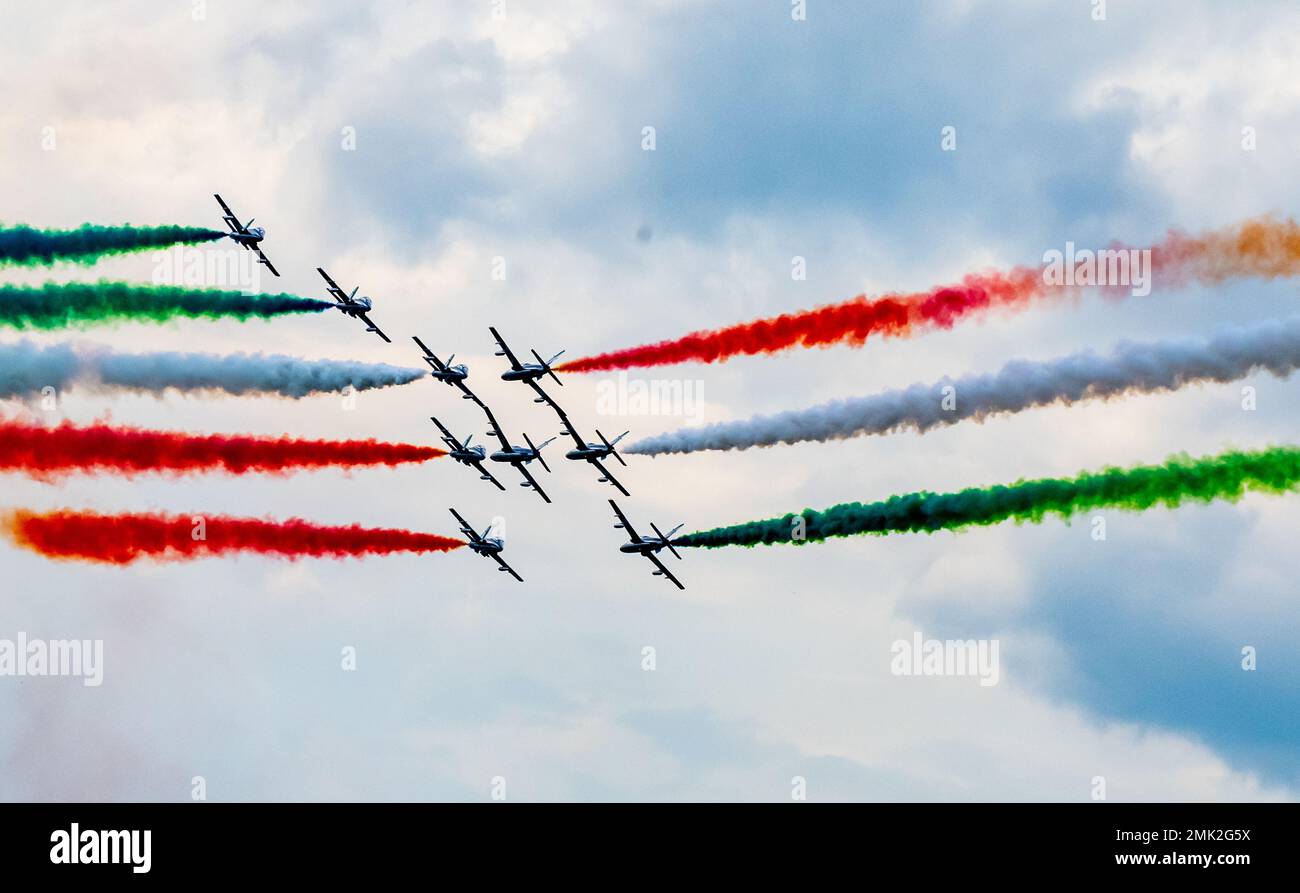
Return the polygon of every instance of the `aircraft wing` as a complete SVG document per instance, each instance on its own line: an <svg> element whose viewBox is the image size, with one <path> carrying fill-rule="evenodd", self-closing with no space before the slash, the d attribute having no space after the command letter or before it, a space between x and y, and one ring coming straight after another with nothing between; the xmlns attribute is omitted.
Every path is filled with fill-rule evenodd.
<svg viewBox="0 0 1300 893"><path fill-rule="evenodd" d="M685 590L684 586L669 570L655 554L651 553L644 553L647 558L659 569L660 575L664 576L672 582L681 590Z"/></svg>
<svg viewBox="0 0 1300 893"><path fill-rule="evenodd" d="M351 301L347 293L342 290L338 285L322 268L318 267L318 271L327 283L327 291L335 299L350 305Z"/></svg>
<svg viewBox="0 0 1300 893"><path fill-rule="evenodd" d="M374 322L369 318L367 314L363 312L357 315L359 319L366 323L370 330L372 330L387 343L391 343L391 339L386 334L380 330Z"/></svg>
<svg viewBox="0 0 1300 893"><path fill-rule="evenodd" d="M601 462L599 459L593 458L587 460L596 467L609 482L625 496L630 497L630 493L625 488L609 471Z"/></svg>
<svg viewBox="0 0 1300 893"><path fill-rule="evenodd" d="M499 554L494 553L492 556L494 559L501 567L518 581L523 583L523 578L501 558Z"/></svg>
<svg viewBox="0 0 1300 893"><path fill-rule="evenodd" d="M457 380L451 383L460 390L464 394L465 398L472 400L480 405L483 405L477 397L468 387L463 380Z"/></svg>
<svg viewBox="0 0 1300 893"><path fill-rule="evenodd" d="M494 327L489 328L498 346L510 362L513 370L519 370L523 368L520 362L507 345Z"/></svg>
<svg viewBox="0 0 1300 893"><path fill-rule="evenodd" d="M223 212L223 219L234 233L242 233L244 230L243 226L230 208L224 201L219 194L213 194L219 204Z"/></svg>
<svg viewBox="0 0 1300 893"><path fill-rule="evenodd" d="M556 413L563 425L567 434L571 437L579 449L583 449L588 446L569 420L567 415L560 405L553 400L540 386L536 381L529 380L528 384Z"/></svg>
<svg viewBox="0 0 1300 893"><path fill-rule="evenodd" d="M636 541L640 538L636 533L630 522L612 498L609 502L615 513L632 541Z"/></svg>
<svg viewBox="0 0 1300 893"><path fill-rule="evenodd" d="M527 469L525 465L521 463L516 466L532 487L547 504L551 503L550 499L535 479Z"/></svg>
<svg viewBox="0 0 1300 893"><path fill-rule="evenodd" d="M450 511L460 524L461 533L469 537L474 543L483 542L482 538L464 518L452 507Z"/></svg>
<svg viewBox="0 0 1300 893"><path fill-rule="evenodd" d="M421 348L425 355L425 361L437 371L442 372L447 371L447 367L422 341L418 336L412 336L415 343Z"/></svg>
<svg viewBox="0 0 1300 893"><path fill-rule="evenodd" d="M263 252L260 247L254 247L252 250L256 253L259 259L259 263L265 265L274 276L279 277L280 275Z"/></svg>
<svg viewBox="0 0 1300 893"><path fill-rule="evenodd" d="M431 419L441 432L445 441L449 441L453 444L455 449L463 449L463 446L457 438L435 417L430 417Z"/></svg>
<svg viewBox="0 0 1300 893"><path fill-rule="evenodd" d="M505 491L506 487L497 479L492 475L490 471L485 468L481 460L473 463L474 467L484 476L497 486L498 489Z"/></svg>
<svg viewBox="0 0 1300 893"><path fill-rule="evenodd" d="M551 406L555 408L555 411L560 413L560 424L564 425L564 429L577 445L578 450L585 450L587 442L578 435L576 428L573 428L573 422L568 420L568 416L561 412L559 407L552 403Z"/></svg>
<svg viewBox="0 0 1300 893"><path fill-rule="evenodd" d="M525 382L538 394L542 401L549 405L555 410L557 414L563 417L565 414L563 410L540 386L535 380L530 380Z"/></svg>
<svg viewBox="0 0 1300 893"><path fill-rule="evenodd" d="M503 449L507 451L512 449L511 445L504 434L490 409L481 401L475 400L485 413L491 426L492 432L497 438L501 444Z"/></svg>

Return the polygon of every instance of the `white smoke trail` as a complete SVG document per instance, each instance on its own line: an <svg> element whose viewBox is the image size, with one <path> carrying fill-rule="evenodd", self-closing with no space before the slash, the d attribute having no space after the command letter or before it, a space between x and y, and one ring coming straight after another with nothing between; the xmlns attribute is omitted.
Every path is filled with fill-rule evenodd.
<svg viewBox="0 0 1300 893"><path fill-rule="evenodd" d="M105 390L117 389L159 394L170 389L186 392L221 392L232 395L259 393L298 398L317 393L340 392L349 387L359 391L409 383L425 376L424 370L387 365L331 360L304 360L282 355L246 354L221 355L168 352L127 355L96 346L59 344L45 348L26 340L0 347L0 398L25 398L39 395L45 388Z"/></svg>
<svg viewBox="0 0 1300 893"><path fill-rule="evenodd" d="M1067 405L1086 399L1104 399L1125 394L1173 391L1191 383L1226 383L1262 370L1284 379L1300 367L1300 317L1224 330L1210 337L1147 343L1120 342L1108 356L1086 351L1047 361L1012 360L995 373L946 380L868 396L837 400L804 409L670 432L640 440L623 451L645 455L736 449L806 441L822 441L910 429L919 432L965 420L1055 404Z"/></svg>

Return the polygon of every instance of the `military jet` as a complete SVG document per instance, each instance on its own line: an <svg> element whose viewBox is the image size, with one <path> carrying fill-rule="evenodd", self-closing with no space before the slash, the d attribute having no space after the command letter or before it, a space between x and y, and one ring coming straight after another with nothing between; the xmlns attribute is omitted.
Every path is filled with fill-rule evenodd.
<svg viewBox="0 0 1300 893"><path fill-rule="evenodd" d="M528 447L522 447L510 444L491 411L486 405L478 401L486 414L491 427L487 434L496 437L500 442L502 449L491 454L490 460L512 464L518 469L525 479L521 486L534 489L546 503L551 503L550 499L526 467L534 459L538 460L549 474L550 470L541 454L541 450L556 438L552 437L536 447L526 433L523 435Z"/></svg>
<svg viewBox="0 0 1300 893"><path fill-rule="evenodd" d="M611 456L626 467L626 463L614 446L631 432L626 431L611 440L607 439L597 428L596 433L600 439L600 443L589 442L581 437L562 408L551 398L543 393L542 398L554 410L564 426L564 430L560 434L568 434L577 446L566 453L566 459L577 461L587 461L597 468L601 475L598 482L609 482L625 496L630 496L629 492L608 470L600 461Z"/></svg>
<svg viewBox="0 0 1300 893"><path fill-rule="evenodd" d="M577 446L566 453L566 459L577 461L587 461L601 473L600 482L609 482L624 495L630 497L630 493L625 488L600 461L611 456L625 466L627 465L616 449L616 444L630 433L626 431L611 440L607 439L599 430L595 429L601 443L586 442L578 433L566 415L561 411L559 415L565 430Z"/></svg>
<svg viewBox="0 0 1300 893"><path fill-rule="evenodd" d="M539 378L549 375L558 385L563 386L550 365L566 351L562 350L548 360L544 360L535 350L531 351L538 363L521 363L494 327L489 328L499 348L495 353L496 356L505 356L511 364L511 369L501 374L502 381L521 381L527 383L539 396L533 399L535 403L549 402L549 399L538 383Z"/></svg>
<svg viewBox="0 0 1300 893"><path fill-rule="evenodd" d="M343 291L337 284L322 268L318 267L318 271L327 283L329 295L335 300L334 306L345 315L359 319L367 325L366 331L375 333L386 342L391 343L391 339L377 327L373 321L369 318L368 313L373 307L373 301L368 297L356 297L359 286L349 294Z"/></svg>
<svg viewBox="0 0 1300 893"><path fill-rule="evenodd" d="M281 276L262 251L260 245L266 234L265 227L252 227L255 218L251 218L247 223L241 223L239 219L224 201L219 194L213 194L223 212L223 219L230 229L229 238L257 255L259 264L265 265L274 276Z"/></svg>
<svg viewBox="0 0 1300 893"><path fill-rule="evenodd" d="M489 537L488 534L491 530L491 524L480 535L469 524L455 509L451 507L450 511L459 523L461 533L469 538L468 545L471 550L480 555L491 558L499 564L499 571L508 573L518 581L523 583L523 578L500 557L505 545L502 537Z"/></svg>
<svg viewBox="0 0 1300 893"><path fill-rule="evenodd" d="M446 427L435 417L430 417L442 433L442 441L448 446L448 456L459 463L474 468L479 474L480 479L492 482L499 490L506 490L505 486L490 473L483 465L486 458L486 449L482 446L469 446L472 435L466 437L463 442L456 439Z"/></svg>
<svg viewBox="0 0 1300 893"><path fill-rule="evenodd" d="M419 337L413 336L413 340L423 350L425 362L432 368L431 377L449 386L453 386L461 390L463 399L478 400L465 383L469 373L468 367L465 363L453 365L454 355L449 356L445 363L438 358L422 341Z"/></svg>
<svg viewBox="0 0 1300 893"><path fill-rule="evenodd" d="M651 573L656 576L663 576L675 584L679 589L684 590L685 586L667 569L656 553L665 548L681 561L681 557L672 545L669 538L684 526L680 524L666 535L661 532L655 524L650 524L658 538L647 538L639 536L612 498L609 502L620 522L613 526L618 529L625 529L630 537L630 541L619 547L622 553L643 555L653 563L657 569Z"/></svg>

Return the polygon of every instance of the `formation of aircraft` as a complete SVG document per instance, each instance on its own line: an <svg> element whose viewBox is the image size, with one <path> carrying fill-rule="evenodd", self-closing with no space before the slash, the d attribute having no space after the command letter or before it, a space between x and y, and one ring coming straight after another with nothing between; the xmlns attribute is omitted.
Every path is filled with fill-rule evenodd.
<svg viewBox="0 0 1300 893"><path fill-rule="evenodd" d="M487 461L513 465L524 478L520 486L534 490L547 505L553 502L527 467L535 460L548 472L552 472L541 451L558 437L551 437L537 446L525 432L525 446L511 444L490 408L468 387L469 367L464 363L454 364L454 353L444 362L419 337L413 336L434 379L458 390L463 399L471 400L484 411L488 426L486 436L497 438L501 449L489 453L485 445L472 445L472 434L460 440L436 417L430 417L440 432L448 456L458 463L474 469L481 480L488 481L502 491L507 489L486 466ZM626 497L631 493L610 471L606 464L611 458L627 467L616 446L630 433L626 431L609 440L599 429L594 429L598 441L589 441L582 437L568 415L541 387L541 380L549 376L558 386L564 386L552 364L566 352L562 350L545 360L534 348L530 351L536 362L521 362L495 327L488 327L496 345L495 355L505 357L511 366L500 376L502 380L524 382L535 392L534 403L548 403L564 426L559 435L567 435L575 445L565 453L565 459L589 463L601 474L597 481L610 484ZM654 537L639 536L618 505L611 498L609 502L619 522L613 526L626 530L630 540L619 547L622 553L643 555L656 566L653 575L665 577L680 589L686 588L660 560L658 553L664 549L681 560L670 539L684 525L680 524L666 535L651 522ZM337 309L346 315L363 321L367 333L375 333L388 344L392 341L369 317L374 305L369 297L357 297L358 287L347 293L320 267L317 268ZM260 248L266 234L264 227L253 227L253 218L243 224L219 194L214 194L230 232L228 237L251 252L276 276L280 275ZM500 568L522 583L522 577L502 559L504 538L490 536L491 525L479 534L455 508L450 509L472 552L495 560Z"/></svg>
<svg viewBox="0 0 1300 893"><path fill-rule="evenodd" d="M263 252L260 246L266 235L265 227L253 227L254 218L243 224L220 195L214 193L214 197L223 211L223 219L231 231L227 236L245 248L256 253L259 263L265 265L275 277L281 276ZM327 291L335 302L334 306L345 315L359 319L365 323L367 332L375 333L386 342L391 343L391 339L378 328L368 315L373 308L373 301L368 297L357 297L358 286L349 295L319 266L318 271L327 284Z"/></svg>
<svg viewBox="0 0 1300 893"><path fill-rule="evenodd" d="M500 488L505 489L483 466L484 459L514 465L524 478L521 486L534 489L548 505L552 501L527 468L532 461L537 460L547 472L552 471L542 455L542 449L557 438L552 437L538 446L524 433L525 447L512 444L490 408L470 390L466 382L469 371L465 364L452 365L453 355L444 362L418 338L414 339L432 370L431 377L461 390L463 398L472 400L483 410L488 424L487 436L497 438L501 448L489 455L483 446L470 447L470 438L458 441L443 424L434 418L451 456L461 463L475 467L483 480L490 480ZM627 463L618 452L616 445L630 433L626 431L611 439L595 428L597 441L589 441L582 436L563 408L542 389L539 381L548 376L562 385L552 366L563 351L547 360L532 350L536 363L521 363L495 327L488 327L497 347L496 355L506 357L511 367L500 376L505 381L524 381L535 393L534 402L547 404L556 414L573 445L565 454L566 459L589 463L600 472L599 483L609 483L625 496L630 496L628 490L610 471L606 463L612 458L626 467ZM665 565L658 555L665 548L680 561L681 557L670 540L684 525L679 524L666 534L651 522L652 536L643 536L637 533L619 506L611 499L609 503L619 522L614 526L627 531L630 540L619 547L622 553L642 555L654 565L653 575L665 577L682 591L686 587ZM486 535L478 536L458 517L466 534L471 537L471 547L481 552L490 547L478 545Z"/></svg>
<svg viewBox="0 0 1300 893"><path fill-rule="evenodd" d="M274 276L281 276L260 248L260 244L265 238L266 232L264 227L252 227L255 218L250 218L247 223L242 223L218 193L213 195L222 209L224 221L231 230L228 237L246 249L254 252L258 258L258 263L266 266Z"/></svg>
<svg viewBox="0 0 1300 893"><path fill-rule="evenodd" d="M503 538L487 536L491 530L491 524L480 535L454 507L449 510L459 523L461 533L468 537L468 547L477 554L491 558L499 564L499 571L508 573L518 581L523 583L523 578L500 556L505 546Z"/></svg>
<svg viewBox="0 0 1300 893"><path fill-rule="evenodd" d="M376 334L387 343L391 343L391 339L377 327L375 323L369 318L368 313L373 307L373 301L367 296L356 297L359 286L353 289L350 294L345 292L322 268L318 267L318 271L327 284L327 292L335 301L335 308L340 310L344 315L359 319L366 325L366 332Z"/></svg>
<svg viewBox="0 0 1300 893"><path fill-rule="evenodd" d="M666 547L676 558L681 559L680 555L673 546L669 538L684 526L680 524L667 534L663 534L655 524L650 525L657 537L649 538L638 535L625 515L612 498L609 502L618 519L615 528L626 530L630 538L628 542L620 546L620 551L629 554L641 554L649 560L658 568L651 573L656 576L664 576L682 590L686 587L672 574L659 558L657 553Z"/></svg>

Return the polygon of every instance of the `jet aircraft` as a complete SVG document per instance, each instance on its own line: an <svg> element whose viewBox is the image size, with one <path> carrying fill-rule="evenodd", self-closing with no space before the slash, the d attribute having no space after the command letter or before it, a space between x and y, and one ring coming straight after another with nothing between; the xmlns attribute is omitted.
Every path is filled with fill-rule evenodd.
<svg viewBox="0 0 1300 893"><path fill-rule="evenodd" d="M266 236L265 227L252 227L253 217L246 223L241 223L239 219L225 202L218 193L214 195L223 212L223 219L231 231L227 236L246 249L254 252L258 258L258 263L266 266L274 276L281 276L260 248L260 244Z"/></svg>
<svg viewBox="0 0 1300 893"><path fill-rule="evenodd" d="M533 401L537 403L549 402L549 399L538 383L539 378L549 375L558 385L564 386L553 370L551 364L566 351L562 350L554 355L548 360L543 360L534 348L531 352L538 363L521 363L494 327L489 327L499 349L495 352L495 356L505 356L509 361L512 367L501 375L502 380L526 382L538 395Z"/></svg>
<svg viewBox="0 0 1300 893"><path fill-rule="evenodd" d="M477 554L491 558L499 564L499 571L508 573L518 581L523 583L523 578L512 568L505 561L500 555L505 546L503 538L487 536L491 530L491 524L479 535L455 509L451 507L450 511L459 523L461 533L468 537L468 547Z"/></svg>
<svg viewBox="0 0 1300 893"><path fill-rule="evenodd" d="M525 479L521 486L534 489L545 502L550 503L550 499L527 468L527 464L537 459L549 474L550 470L541 453L543 448L557 438L553 437L536 446L525 432L524 437L527 447L512 445L506 437L491 411L486 405L478 401L487 416L490 426L487 436L495 436L503 447L489 456L492 461L512 464L517 468Z"/></svg>
<svg viewBox="0 0 1300 893"><path fill-rule="evenodd" d="M343 291L337 284L322 268L318 267L318 271L327 283L327 290L329 294L335 301L335 308L339 310L345 315L359 319L365 323L367 332L372 332L376 334L386 342L391 343L391 339L377 327L375 323L369 318L368 313L374 307L371 298L364 296L357 298L358 285L350 294Z"/></svg>
<svg viewBox="0 0 1300 893"><path fill-rule="evenodd" d="M612 498L609 502L619 521L614 527L626 530L631 540L620 547L620 551L629 554L642 554L658 568L651 573L656 576L664 576L680 589L685 591L685 586L670 572L656 554L665 547L680 560L681 556L674 548L669 538L684 526L680 524L665 536L652 522L651 526L657 537L643 537L637 534L627 518Z"/></svg>
<svg viewBox="0 0 1300 893"><path fill-rule="evenodd" d="M489 481L501 490L506 490L505 486L490 473L483 465L486 458L486 449L482 446L469 446L472 435L466 437L463 442L459 440L435 417L430 417L442 433L442 441L448 446L448 456L459 463L474 468L479 474L480 479Z"/></svg>

